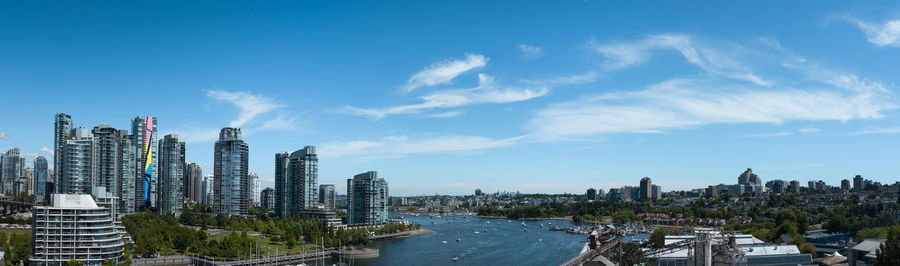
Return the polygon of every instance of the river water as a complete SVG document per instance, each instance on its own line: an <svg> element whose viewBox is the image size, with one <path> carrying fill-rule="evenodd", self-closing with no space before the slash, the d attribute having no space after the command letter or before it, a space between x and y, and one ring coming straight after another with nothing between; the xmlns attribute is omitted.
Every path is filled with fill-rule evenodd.
<svg viewBox="0 0 900 266"><path fill-rule="evenodd" d="M401 239L377 241L369 246L380 250L380 259L365 261L353 261L351 265L371 266L382 265L559 265L578 254L586 241L587 235L577 235L559 231L548 231L551 226L572 226L569 222L558 220L528 221L521 221L502 219L483 219L470 216L454 216L435 218L424 216L417 217L402 215L405 219L422 224L423 228L433 232ZM457 262L451 261L454 257L460 258ZM457 237L461 240L456 242Z"/></svg>

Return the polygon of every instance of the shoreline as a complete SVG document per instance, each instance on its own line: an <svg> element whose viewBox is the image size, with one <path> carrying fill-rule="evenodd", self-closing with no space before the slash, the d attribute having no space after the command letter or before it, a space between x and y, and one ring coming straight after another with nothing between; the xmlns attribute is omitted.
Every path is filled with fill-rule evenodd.
<svg viewBox="0 0 900 266"><path fill-rule="evenodd" d="M521 221L530 221L551 220L559 220L572 221L571 217L570 216L564 217L548 217L526 218L521 218L515 219L509 218L505 216L479 216L477 215L473 217L484 219L507 219Z"/></svg>

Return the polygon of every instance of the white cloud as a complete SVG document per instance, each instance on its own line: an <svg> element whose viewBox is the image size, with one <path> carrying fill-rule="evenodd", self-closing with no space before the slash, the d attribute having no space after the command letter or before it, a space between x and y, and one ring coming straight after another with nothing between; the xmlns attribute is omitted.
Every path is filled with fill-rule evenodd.
<svg viewBox="0 0 900 266"><path fill-rule="evenodd" d="M646 62L654 50L665 49L675 50L688 62L697 66L704 71L695 77L679 77L635 90L613 92L585 97L580 100L553 105L540 111L524 126L532 132L528 136L544 141L588 139L599 134L630 133L656 133L674 129L681 129L713 124L758 123L780 124L791 121L846 121L854 119L876 119L884 117L883 111L897 108L887 88L881 83L825 68L789 53L774 40L767 39L761 43L775 52L764 52L737 45L716 46L700 43L685 35L665 34L652 36L636 42L609 45L592 43L592 47L609 59L606 65L607 70L619 70ZM768 80L755 73L753 69L765 69L781 79ZM786 131L746 136L787 136L796 132ZM815 133L813 129L801 129L800 133Z"/></svg>
<svg viewBox="0 0 900 266"><path fill-rule="evenodd" d="M542 80L534 80L522 79L521 82L535 85L558 86L569 85L582 84L589 83L597 81L600 76L599 72L590 71L585 73L579 74L560 76Z"/></svg>
<svg viewBox="0 0 900 266"><path fill-rule="evenodd" d="M494 78L484 74L479 74L479 85L473 88L445 90L433 93L420 97L423 102L416 104L395 106L383 108L366 109L349 106L344 106L344 111L353 114L367 116L378 119L383 118L388 115L403 114L411 114L420 113L439 108L446 108L491 103L507 103L527 100L545 95L549 90L547 87L539 86L535 88L525 89L510 87L505 87L495 84Z"/></svg>
<svg viewBox="0 0 900 266"><path fill-rule="evenodd" d="M239 114L237 118L229 123L229 126L234 127L240 127L249 122L259 115L281 108L285 107L284 105L278 104L272 99L261 95L254 94L247 92L232 92L217 90L211 90L206 92L208 98L222 102L230 103L236 106L239 110Z"/></svg>
<svg viewBox="0 0 900 266"><path fill-rule="evenodd" d="M533 131L532 136L544 140L559 140L608 133L646 133L718 123L764 123L779 124L790 121L803 120L824 120L845 121L853 119L872 119L884 117L880 112L896 107L873 94L828 90L803 90L786 88L774 89L745 87L738 84L686 79L672 79L635 92L609 93L586 98L582 100L555 105L540 111L525 127Z"/></svg>
<svg viewBox="0 0 900 266"><path fill-rule="evenodd" d="M537 58L541 56L542 56L543 52L542 48L536 46L525 44L520 44L517 46L520 51L521 52L523 57L531 59Z"/></svg>
<svg viewBox="0 0 900 266"><path fill-rule="evenodd" d="M279 114L274 118L265 122L260 128L262 130L298 130L300 123L298 117L285 114Z"/></svg>
<svg viewBox="0 0 900 266"><path fill-rule="evenodd" d="M816 128L802 128L797 130L797 131L803 133L816 133L820 131L820 129Z"/></svg>
<svg viewBox="0 0 900 266"><path fill-rule="evenodd" d="M9 138L8 135L2 132L0 132L0 139L7 139Z"/></svg>
<svg viewBox="0 0 900 266"><path fill-rule="evenodd" d="M391 136L376 140L361 140L325 143L316 150L324 157L334 157L347 156L356 157L365 160L400 157L411 154L435 153L444 152L468 152L508 146L515 144L521 139L520 137L500 139L476 136L454 135L445 136L412 138L405 136Z"/></svg>
<svg viewBox="0 0 900 266"><path fill-rule="evenodd" d="M473 69L484 67L487 63L489 59L483 55L475 54L465 54L466 58L462 60L446 60L435 63L416 73L409 78L403 89L406 93L422 86L432 86L449 83L459 75Z"/></svg>
<svg viewBox="0 0 900 266"><path fill-rule="evenodd" d="M283 108L287 106L277 103L274 99L261 95L248 92L234 92L219 90L209 90L205 94L209 99L234 105L238 110L238 116L227 124L230 127L241 127L260 120L261 115L264 119L266 114ZM174 129L162 135L173 133L177 134L182 141L191 142L207 142L217 140L221 127L208 128L193 126L188 126L180 128ZM295 130L298 124L297 117L289 115L285 113L281 113L276 116L260 124L256 123L250 125L258 125L255 130ZM245 128L242 130L245 135L254 130Z"/></svg>
<svg viewBox="0 0 900 266"><path fill-rule="evenodd" d="M457 117L463 114L465 112L459 111L452 111L450 112L437 113L435 114L427 115L424 117L435 118L448 118Z"/></svg>
<svg viewBox="0 0 900 266"><path fill-rule="evenodd" d="M54 151L46 147L42 147L40 150L40 152L45 153L52 156L54 153Z"/></svg>
<svg viewBox="0 0 900 266"><path fill-rule="evenodd" d="M797 129L796 132L790 131L782 131L771 133L751 134L743 135L740 137L774 137L791 136L795 134L797 132L807 134L816 133L820 131L820 129L816 128L800 128L802 129Z"/></svg>
<svg viewBox="0 0 900 266"><path fill-rule="evenodd" d="M883 134L896 134L900 133L900 127L894 127L892 128L877 128L861 130L847 133L843 133L837 134L835 135L850 136L862 135Z"/></svg>
<svg viewBox="0 0 900 266"><path fill-rule="evenodd" d="M590 45L593 49L602 54L610 60L606 63L606 70L612 70L621 69L643 63L649 60L653 52L657 50L674 50L678 52L690 63L710 73L751 82L760 86L768 86L772 84L755 74L749 68L737 62L728 53L707 47L694 40L689 36L678 34L663 34L650 36L637 42L612 44L598 44L593 41Z"/></svg>
<svg viewBox="0 0 900 266"><path fill-rule="evenodd" d="M743 135L740 137L760 138L770 137L774 137L789 136L795 134L792 132L786 131L782 131L780 132L769 133L755 134L751 134Z"/></svg>
<svg viewBox="0 0 900 266"><path fill-rule="evenodd" d="M900 47L900 20L889 20L881 24L872 23L849 17L844 17L844 19L853 23L862 31L865 33L869 42L877 46L881 46Z"/></svg>
<svg viewBox="0 0 900 266"><path fill-rule="evenodd" d="M178 134L180 141L189 142L187 143L196 142L207 142L212 141L217 139L219 135L221 128L205 128L189 127L185 128L173 130L161 135L174 134Z"/></svg>

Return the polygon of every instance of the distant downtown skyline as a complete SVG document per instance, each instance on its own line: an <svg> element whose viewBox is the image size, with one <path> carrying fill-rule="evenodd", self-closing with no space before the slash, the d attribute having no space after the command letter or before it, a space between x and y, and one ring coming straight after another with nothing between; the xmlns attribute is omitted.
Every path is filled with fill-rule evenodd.
<svg viewBox="0 0 900 266"><path fill-rule="evenodd" d="M668 192L730 182L748 167L763 180L822 180L831 185L858 176L889 184L900 176L900 111L895 91L900 81L895 67L900 58L899 4L872 5L838 1L801 2L761 1L723 5L717 2L663 3L642 7L640 13L616 12L630 3L572 1L559 3L525 2L513 6L496 2L405 2L388 6L374 6L358 3L274 2L249 4L221 3L211 10L198 3L169 4L154 2L86 9L73 2L49 7L27 2L0 3L0 59L0 90L4 111L0 113L0 152L19 147L28 167L40 155L54 168L54 113L68 113L86 128L107 124L116 129L133 129L133 117L158 118L157 139L175 133L185 145L185 160L202 166L204 175L212 173L215 143L222 127L240 128L250 148L248 172L260 174L260 189L274 186L273 155L311 145L318 149L320 184L335 184L339 193L346 191L346 179L373 169L390 180L392 195L471 194L474 189L536 193L582 193L589 187L608 189L630 185L646 175Z"/></svg>

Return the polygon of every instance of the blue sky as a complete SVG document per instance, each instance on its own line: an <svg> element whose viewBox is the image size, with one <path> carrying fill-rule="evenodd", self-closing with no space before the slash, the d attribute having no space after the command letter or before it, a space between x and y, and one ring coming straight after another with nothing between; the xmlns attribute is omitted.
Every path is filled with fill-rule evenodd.
<svg viewBox="0 0 900 266"><path fill-rule="evenodd" d="M204 165L204 173L211 173L213 142L221 126L240 126L251 149L251 170L263 177L263 186L272 186L274 154L315 144L320 154L320 183L342 184L354 174L376 169L391 185L393 195L470 193L475 189L532 192L582 192L589 187L607 188L637 183L642 176L650 176L666 190L694 188L719 183L734 183L744 168L751 167L764 179L824 180L833 184L857 174L882 182L895 182L900 171L900 113L896 94L900 75L900 4L889 2L804 1L693 2L655 1L392 1L388 2L276 1L99 1L44 3L21 1L0 2L0 149L17 146L31 157L50 154L53 113L70 113L78 126L91 127L104 123L127 129L132 116L157 115L161 133L176 133L188 142L187 160Z"/></svg>

